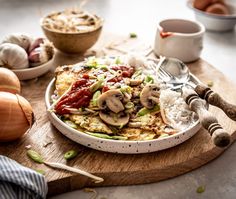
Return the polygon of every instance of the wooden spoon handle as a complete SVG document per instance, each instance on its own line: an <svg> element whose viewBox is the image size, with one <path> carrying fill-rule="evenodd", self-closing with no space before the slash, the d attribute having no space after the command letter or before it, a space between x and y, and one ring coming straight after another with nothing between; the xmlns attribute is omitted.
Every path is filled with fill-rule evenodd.
<svg viewBox="0 0 236 199"><path fill-rule="evenodd" d="M206 105L205 101L200 98L199 97L195 91L191 89L183 88L183 96L186 102L189 106L191 110L195 112L198 115L200 122L205 129L209 132L215 145L219 147L225 147L229 145L230 143L230 136L222 127L218 122L218 121L215 116L206 109Z"/></svg>
<svg viewBox="0 0 236 199"><path fill-rule="evenodd" d="M195 89L195 90L200 97L204 99L210 104L215 106L223 110L226 115L233 120L236 121L236 106L231 104L226 101L217 93L216 93L213 91L208 87L202 84L199 84Z"/></svg>

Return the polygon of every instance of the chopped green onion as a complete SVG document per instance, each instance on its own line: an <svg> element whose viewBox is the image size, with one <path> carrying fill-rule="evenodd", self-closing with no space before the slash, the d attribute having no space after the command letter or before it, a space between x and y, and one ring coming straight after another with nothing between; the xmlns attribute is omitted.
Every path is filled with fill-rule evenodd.
<svg viewBox="0 0 236 199"><path fill-rule="evenodd" d="M132 88L129 86L122 86L120 89L121 92L123 93L127 92L125 93L131 93L132 92Z"/></svg>
<svg viewBox="0 0 236 199"><path fill-rule="evenodd" d="M119 131L119 129L113 126L109 125L110 130L111 128L112 133L117 134Z"/></svg>
<svg viewBox="0 0 236 199"><path fill-rule="evenodd" d="M65 123L72 128L77 129L78 127L75 123L69 120L64 120Z"/></svg>
<svg viewBox="0 0 236 199"><path fill-rule="evenodd" d="M209 80L207 83L208 87L212 87L214 85L213 81Z"/></svg>
<svg viewBox="0 0 236 199"><path fill-rule="evenodd" d="M137 38L137 34L133 32L131 33L130 34L130 38Z"/></svg>
<svg viewBox="0 0 236 199"><path fill-rule="evenodd" d="M159 112L160 111L160 107L159 104L156 104L153 109L150 109L150 113Z"/></svg>
<svg viewBox="0 0 236 199"><path fill-rule="evenodd" d="M134 107L134 104L131 102L129 102L125 104L125 108L128 109L130 109Z"/></svg>
<svg viewBox="0 0 236 199"><path fill-rule="evenodd" d="M64 157L67 161L68 160L75 158L78 154L78 152L74 150L69 150L71 151L67 151L64 155Z"/></svg>
<svg viewBox="0 0 236 199"><path fill-rule="evenodd" d="M115 61L115 64L118 64L116 65L121 64L121 61L119 57L117 57Z"/></svg>
<svg viewBox="0 0 236 199"><path fill-rule="evenodd" d="M40 169L35 169L36 172L42 174L40 175L45 175L45 171Z"/></svg>
<svg viewBox="0 0 236 199"><path fill-rule="evenodd" d="M98 60L93 56L88 58L87 57L86 67L95 68L96 68L98 64Z"/></svg>
<svg viewBox="0 0 236 199"><path fill-rule="evenodd" d="M107 65L100 65L99 68L103 70L108 70L108 69Z"/></svg>
<svg viewBox="0 0 236 199"><path fill-rule="evenodd" d="M112 136L105 134L98 133L86 132L87 134L100 138L107 139L122 140L126 140L129 138L122 136Z"/></svg>
<svg viewBox="0 0 236 199"><path fill-rule="evenodd" d="M199 186L196 191L198 193L203 193L205 191L205 187L203 186Z"/></svg>
<svg viewBox="0 0 236 199"><path fill-rule="evenodd" d="M145 108L140 109L137 114L139 116L143 116L151 112L150 111L150 110L144 107Z"/></svg>
<svg viewBox="0 0 236 199"><path fill-rule="evenodd" d="M165 133L163 133L157 138L162 138L170 136L169 135Z"/></svg>
<svg viewBox="0 0 236 199"><path fill-rule="evenodd" d="M84 69L89 69L96 68L96 66L90 65L86 65L82 67L86 68Z"/></svg>
<svg viewBox="0 0 236 199"><path fill-rule="evenodd" d="M93 95L92 102L93 106L97 106L97 101L100 95L101 95L101 91L97 90L99 91L96 91Z"/></svg>
<svg viewBox="0 0 236 199"><path fill-rule="evenodd" d="M134 79L142 74L142 71L141 70L137 70L132 76L131 78Z"/></svg>
<svg viewBox="0 0 236 199"><path fill-rule="evenodd" d="M104 81L105 79L105 75L103 74L101 74L97 76L97 80Z"/></svg>
<svg viewBox="0 0 236 199"><path fill-rule="evenodd" d="M154 81L153 77L152 77L148 75L147 75L145 79L146 84L147 83L151 83L150 84L154 83Z"/></svg>
<svg viewBox="0 0 236 199"><path fill-rule="evenodd" d="M91 85L90 87L90 91L93 92L94 92L99 89L103 86L104 80L101 79Z"/></svg>
<svg viewBox="0 0 236 199"><path fill-rule="evenodd" d="M127 140L129 138L122 136L111 136L111 139L120 140Z"/></svg>
<svg viewBox="0 0 236 199"><path fill-rule="evenodd" d="M37 163L42 164L44 161L41 155L35 151L33 150L28 150L27 153L28 157L32 159L33 161Z"/></svg>
<svg viewBox="0 0 236 199"><path fill-rule="evenodd" d="M145 108L145 107L139 110L137 114L139 116L143 116L150 113L154 113L160 111L160 107L157 103L157 105L155 105L153 109L149 109Z"/></svg>

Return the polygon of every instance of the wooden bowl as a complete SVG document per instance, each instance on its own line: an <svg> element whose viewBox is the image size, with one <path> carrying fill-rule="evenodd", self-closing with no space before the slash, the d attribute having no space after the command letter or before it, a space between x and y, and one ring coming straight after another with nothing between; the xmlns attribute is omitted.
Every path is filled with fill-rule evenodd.
<svg viewBox="0 0 236 199"><path fill-rule="evenodd" d="M65 53L82 53L89 49L90 48L95 44L99 37L102 29L102 22L101 25L96 29L91 31L79 33L65 33L51 30L42 25L42 23L41 22L41 26L44 33L48 39L48 40L52 42L57 49Z"/></svg>

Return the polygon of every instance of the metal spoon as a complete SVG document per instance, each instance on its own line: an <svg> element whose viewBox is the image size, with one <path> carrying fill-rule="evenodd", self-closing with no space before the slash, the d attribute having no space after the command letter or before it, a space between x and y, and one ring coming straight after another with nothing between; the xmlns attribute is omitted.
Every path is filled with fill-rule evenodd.
<svg viewBox="0 0 236 199"><path fill-rule="evenodd" d="M230 143L230 134L227 133L218 122L215 116L208 111L205 105L205 103L198 95L193 89L198 85L189 85L190 79L190 73L187 67L184 63L177 59L173 58L162 58L160 61L163 63L159 63L159 77L166 82L172 84L174 88L179 84L182 88L182 95L186 102L189 106L191 110L195 112L199 116L199 120L202 125L209 133L212 137L214 144L219 147L227 147ZM186 84L192 88L188 89L186 88Z"/></svg>
<svg viewBox="0 0 236 199"><path fill-rule="evenodd" d="M182 88L184 86L190 87L195 90L195 91L201 98L205 100L210 104L219 108L223 110L226 115L233 120L236 121L236 105L231 104L229 103L225 100L218 94L213 91L208 87L202 83L198 80L198 82L194 82L190 81L191 76L188 67L181 61L175 58L162 58L161 61L163 63L159 63L159 72L158 74L161 79L166 82L172 84L174 89L178 88Z"/></svg>
<svg viewBox="0 0 236 199"><path fill-rule="evenodd" d="M161 79L165 82L168 83L173 84L173 86L184 84L188 83L190 80L190 73L188 67L181 61L175 58L165 58L161 60L163 62L159 64L159 69L158 67L159 72L158 74Z"/></svg>

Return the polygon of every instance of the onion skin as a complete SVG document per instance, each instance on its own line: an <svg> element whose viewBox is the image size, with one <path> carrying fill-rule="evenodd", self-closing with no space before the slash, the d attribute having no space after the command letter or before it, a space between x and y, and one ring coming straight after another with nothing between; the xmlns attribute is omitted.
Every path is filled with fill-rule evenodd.
<svg viewBox="0 0 236 199"><path fill-rule="evenodd" d="M22 91L21 90L20 82L17 76L10 70L6 68L0 67L0 91L11 92L9 93L18 94Z"/></svg>
<svg viewBox="0 0 236 199"><path fill-rule="evenodd" d="M0 142L6 142L15 140L19 138L28 131L31 127L34 121L33 110L30 104L26 99L19 95L6 92L0 92Z"/></svg>

